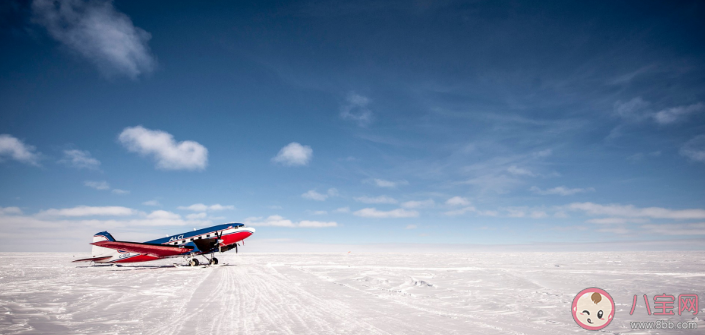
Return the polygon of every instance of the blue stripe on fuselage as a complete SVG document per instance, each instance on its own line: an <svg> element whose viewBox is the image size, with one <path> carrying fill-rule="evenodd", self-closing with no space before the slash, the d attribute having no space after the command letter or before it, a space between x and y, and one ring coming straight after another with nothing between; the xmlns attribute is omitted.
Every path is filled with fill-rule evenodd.
<svg viewBox="0 0 705 335"><path fill-rule="evenodd" d="M187 239L188 238L226 229L230 227L236 228L245 225L241 223L228 223L200 229L194 231L186 232L187 233L173 235L166 237L145 242L143 243L163 244L175 240Z"/></svg>

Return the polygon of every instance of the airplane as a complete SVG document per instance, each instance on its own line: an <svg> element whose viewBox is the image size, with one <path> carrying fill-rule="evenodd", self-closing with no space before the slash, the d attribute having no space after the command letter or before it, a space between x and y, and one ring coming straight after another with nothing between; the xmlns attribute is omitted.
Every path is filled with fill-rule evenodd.
<svg viewBox="0 0 705 335"><path fill-rule="evenodd" d="M92 257L72 261L75 262L112 263L129 263L150 261L167 258L183 257L187 259L190 266L198 266L199 262L196 256L202 255L210 266L218 263L218 259L214 256L215 252L224 252L234 249L237 253L239 242L244 244L244 240L255 232L255 228L247 227L241 223L228 223L169 236L141 243L137 242L116 241L112 235L106 231L96 233L93 237Z"/></svg>

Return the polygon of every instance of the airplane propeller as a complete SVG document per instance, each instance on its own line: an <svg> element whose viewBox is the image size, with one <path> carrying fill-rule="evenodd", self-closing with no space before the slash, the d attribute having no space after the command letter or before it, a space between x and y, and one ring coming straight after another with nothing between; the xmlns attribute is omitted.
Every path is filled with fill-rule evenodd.
<svg viewBox="0 0 705 335"><path fill-rule="evenodd" d="M222 248L221 244L223 240L221 239L222 237L223 231L220 231L220 234L216 233L217 238L216 242L218 245L218 249L221 254L222 252Z"/></svg>

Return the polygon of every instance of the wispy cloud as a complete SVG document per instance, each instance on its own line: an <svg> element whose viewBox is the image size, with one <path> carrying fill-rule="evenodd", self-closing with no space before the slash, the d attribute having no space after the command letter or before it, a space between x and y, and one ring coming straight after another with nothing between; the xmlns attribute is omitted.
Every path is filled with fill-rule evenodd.
<svg viewBox="0 0 705 335"><path fill-rule="evenodd" d="M156 161L158 169L173 170L202 170L206 168L208 160L208 150L202 145L194 141L188 141L176 142L171 134L160 130L152 130L139 126L125 128L117 139L131 152L135 152L143 156L150 156Z"/></svg>
<svg viewBox="0 0 705 335"><path fill-rule="evenodd" d="M507 170L510 174L518 176L528 176L532 177L536 175L535 174L529 170L524 168L517 167L516 165L513 165L509 167L508 166Z"/></svg>
<svg viewBox="0 0 705 335"><path fill-rule="evenodd" d="M466 206L470 205L470 201L468 199L458 196L456 196L451 198L446 201L446 205L453 206Z"/></svg>
<svg viewBox="0 0 705 335"><path fill-rule="evenodd" d="M648 221L648 219L636 218L627 218L611 217L607 217L609 218L591 219L586 221L586 223L603 224L607 225L612 224L617 224L638 223L644 223Z"/></svg>
<svg viewBox="0 0 705 335"><path fill-rule="evenodd" d="M335 213L348 213L350 212L350 208L348 207L340 207L333 211Z"/></svg>
<svg viewBox="0 0 705 335"><path fill-rule="evenodd" d="M283 165L290 166L303 166L308 165L313 155L313 151L311 147L302 145L296 142L292 142L281 149L277 155L272 158L272 162L279 163Z"/></svg>
<svg viewBox="0 0 705 335"><path fill-rule="evenodd" d="M412 208L430 208L435 206L435 201L432 199L426 199L428 200L414 201L408 201L401 204L401 207L414 209Z"/></svg>
<svg viewBox="0 0 705 335"><path fill-rule="evenodd" d="M201 226L213 223L206 220L185 220L178 214L162 210L158 210L148 213L121 206L77 206L71 208L49 209L41 211L33 215L23 215L19 213L12 213L16 215L0 215L0 226L7 227L22 227L26 229L34 229L55 234L69 229L90 230L103 229L112 227L135 226L143 227L152 226L182 226L187 225Z"/></svg>
<svg viewBox="0 0 705 335"><path fill-rule="evenodd" d="M412 210L398 209L387 211L381 211L374 208L364 208L353 213L354 215L367 218L404 218L419 217L419 212Z"/></svg>
<svg viewBox="0 0 705 335"><path fill-rule="evenodd" d="M365 126L372 122L372 111L367 107L370 103L370 99L351 91L346 98L346 103L340 108L340 117L345 120L350 120L358 123L359 126Z"/></svg>
<svg viewBox="0 0 705 335"><path fill-rule="evenodd" d="M161 203L157 200L150 200L142 203L142 205L149 206L154 206L156 207L161 206Z"/></svg>
<svg viewBox="0 0 705 335"><path fill-rule="evenodd" d="M476 210L476 208L472 206L467 206L460 209L448 211L447 211L442 214L449 216L456 216L463 215L470 212L475 212Z"/></svg>
<svg viewBox="0 0 705 335"><path fill-rule="evenodd" d="M302 194L301 193L301 197L306 199L318 201L324 201L330 197L338 196L339 194L336 188L329 188L326 194L323 194L319 193L315 190L310 190Z"/></svg>
<svg viewBox="0 0 705 335"><path fill-rule="evenodd" d="M38 166L39 164L40 155L35 151L35 147L31 146L8 134L0 134L0 163L5 158L9 158L27 164Z"/></svg>
<svg viewBox="0 0 705 335"><path fill-rule="evenodd" d="M530 191L536 194L543 195L556 195L567 196L576 194L581 193L589 192L593 192L595 188L568 188L564 186L560 186L549 189L542 189L536 186L531 186Z"/></svg>
<svg viewBox="0 0 705 335"><path fill-rule="evenodd" d="M23 213L21 209L18 207L0 207L0 215L20 215Z"/></svg>
<svg viewBox="0 0 705 335"><path fill-rule="evenodd" d="M640 121L650 117L651 114L648 108L651 104L640 97L636 97L626 102L620 101L615 102L614 107L614 111L615 115L623 119L630 121Z"/></svg>
<svg viewBox="0 0 705 335"><path fill-rule="evenodd" d="M55 1L49 0L34 0L32 4L33 16L33 22L45 27L50 36L95 65L105 76L115 76L120 75L135 79L142 75L152 72L156 66L156 62L149 49L148 42L151 37L149 33L134 25L128 16L116 10L111 1L105 0L86 1L78 0Z"/></svg>
<svg viewBox="0 0 705 335"><path fill-rule="evenodd" d="M686 119L689 115L704 111L705 105L701 102L688 105L684 105L667 108L654 112L650 108L651 104L640 97L636 97L626 102L618 101L614 104L614 114L619 117L627 121L634 122L638 122L646 120L651 120L661 125L669 125Z"/></svg>
<svg viewBox="0 0 705 335"><path fill-rule="evenodd" d="M78 207L59 209L49 209L41 212L37 215L50 216L62 216L71 217L94 216L130 216L138 213L139 212L126 207L118 206L105 206L101 207L91 206L76 206Z"/></svg>
<svg viewBox="0 0 705 335"><path fill-rule="evenodd" d="M59 162L75 168L81 169L85 169L96 170L100 167L100 161L92 157L91 156L90 152L86 151L78 150L74 149L72 150L64 150L64 156Z"/></svg>
<svg viewBox="0 0 705 335"><path fill-rule="evenodd" d="M266 218L260 217L249 217L243 220L244 223L251 226L270 226L274 227L301 228L325 228L336 227L338 226L337 222L332 221L328 222L319 221L303 220L298 222L294 222L281 216L277 215L272 215Z"/></svg>
<svg viewBox="0 0 705 335"><path fill-rule="evenodd" d="M130 191L121 189L113 189L111 190L111 188L108 182L104 181L84 181L84 186L92 188L98 190L109 190L114 194L121 195L125 195L130 194Z"/></svg>
<svg viewBox="0 0 705 335"><path fill-rule="evenodd" d="M230 210L234 210L236 206L230 205L222 205L220 204L206 205L202 203L197 203L187 206L178 206L177 208L181 210L187 210L199 212L214 211Z"/></svg>
<svg viewBox="0 0 705 335"><path fill-rule="evenodd" d="M110 189L110 185L105 181L85 181L84 184L85 186L96 189L97 190L108 190Z"/></svg>
<svg viewBox="0 0 705 335"><path fill-rule="evenodd" d="M582 211L590 215L597 215L615 217L642 218L665 219L687 220L690 219L705 219L705 209L692 209L676 210L658 207L639 208L632 205L622 205L616 204L604 205L588 202L583 203L572 203L566 207L571 210Z"/></svg>
<svg viewBox="0 0 705 335"><path fill-rule="evenodd" d="M699 135L684 144L680 149L680 154L689 158L695 161L705 162L705 135Z"/></svg>
<svg viewBox="0 0 705 335"><path fill-rule="evenodd" d="M466 184L476 186L483 193L487 193L491 192L501 194L506 193L524 183L525 178L542 177L552 177L557 174L554 172L549 172L542 168L542 161L553 154L551 148L539 151L503 156L495 155L489 159L481 161L465 166L462 170L473 177L464 181L458 182L458 184ZM491 148L487 150L497 151L497 148Z"/></svg>
<svg viewBox="0 0 705 335"><path fill-rule="evenodd" d="M398 181L391 181L382 179L378 179L376 178L371 180L371 184L372 183L376 186L382 188L395 188L402 185L409 185L408 181L404 180Z"/></svg>
<svg viewBox="0 0 705 335"><path fill-rule="evenodd" d="M697 103L686 106L679 106L666 109L660 111L655 114L654 117L657 123L664 125L674 123L681 120L685 119L688 115L705 110L705 104L701 103Z"/></svg>
<svg viewBox="0 0 705 335"><path fill-rule="evenodd" d="M699 223L676 224L653 224L643 225L640 227L648 233L659 235L682 235L686 236L699 235L705 235L705 222L697 222Z"/></svg>
<svg viewBox="0 0 705 335"><path fill-rule="evenodd" d="M380 195L382 196L373 197L363 196L359 197L355 197L354 200L358 202L370 204L396 204L397 200L393 198L389 197L385 195Z"/></svg>

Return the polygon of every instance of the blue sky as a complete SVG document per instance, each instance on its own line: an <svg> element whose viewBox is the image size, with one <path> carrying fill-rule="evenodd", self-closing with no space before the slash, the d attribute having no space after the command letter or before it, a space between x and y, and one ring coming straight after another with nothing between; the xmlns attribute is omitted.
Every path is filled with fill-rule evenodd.
<svg viewBox="0 0 705 335"><path fill-rule="evenodd" d="M264 2L128 2L35 0L2 3L0 16L0 250L84 250L93 233L107 229L119 239L142 240L224 222L240 221L259 228L252 242L267 245L410 245L419 244L486 245L599 243L666 243L684 248L701 248L705 231L705 44L702 2L462 2L458 1Z"/></svg>

